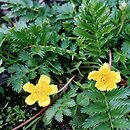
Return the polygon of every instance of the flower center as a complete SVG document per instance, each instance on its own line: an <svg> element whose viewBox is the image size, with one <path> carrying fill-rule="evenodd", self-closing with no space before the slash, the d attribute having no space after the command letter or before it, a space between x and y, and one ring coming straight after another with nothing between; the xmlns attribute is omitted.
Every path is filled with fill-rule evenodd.
<svg viewBox="0 0 130 130"><path fill-rule="evenodd" d="M107 78L105 75L102 75L101 80L101 82L106 83L108 79Z"/></svg>

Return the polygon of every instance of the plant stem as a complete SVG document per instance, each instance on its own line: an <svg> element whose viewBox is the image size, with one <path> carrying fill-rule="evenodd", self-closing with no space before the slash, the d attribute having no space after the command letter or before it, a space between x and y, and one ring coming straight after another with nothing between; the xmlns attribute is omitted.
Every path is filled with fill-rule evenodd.
<svg viewBox="0 0 130 130"><path fill-rule="evenodd" d="M61 88L57 93L58 93L64 90L68 85L76 76L75 74L70 80L69 78L69 81L64 85L65 86Z"/></svg>
<svg viewBox="0 0 130 130"><path fill-rule="evenodd" d="M109 51L109 66L111 69L112 61L112 54L110 49Z"/></svg>
<svg viewBox="0 0 130 130"><path fill-rule="evenodd" d="M126 16L125 11L125 10L122 11L121 22L120 27L118 32L117 35L119 35L123 27L126 17L125 14Z"/></svg>
<svg viewBox="0 0 130 130"><path fill-rule="evenodd" d="M52 102L46 107L42 109L36 114L29 119L18 126L12 129L13 130L17 130L22 127L24 126L33 120L40 115L46 110L50 107L49 106L55 101Z"/></svg>
<svg viewBox="0 0 130 130"><path fill-rule="evenodd" d="M107 110L108 114L109 120L110 121L111 129L114 130L114 127L112 123L112 119L111 115L109 111L110 110L109 105L106 98L105 93L103 91L103 95L105 99L106 106L108 111Z"/></svg>

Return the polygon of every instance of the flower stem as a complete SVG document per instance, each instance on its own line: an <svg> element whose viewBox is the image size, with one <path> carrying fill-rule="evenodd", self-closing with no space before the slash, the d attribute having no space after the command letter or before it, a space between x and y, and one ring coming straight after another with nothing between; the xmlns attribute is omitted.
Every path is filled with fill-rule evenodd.
<svg viewBox="0 0 130 130"><path fill-rule="evenodd" d="M57 93L58 93L64 90L68 85L76 76L75 74L70 80L69 78L69 81L64 85L65 86L61 88Z"/></svg>
<svg viewBox="0 0 130 130"><path fill-rule="evenodd" d="M49 106L55 101L52 102L46 107L42 109L36 114L29 119L18 126L12 129L13 130L17 130L22 127L24 126L33 120L40 115L46 110L50 107Z"/></svg>
<svg viewBox="0 0 130 130"><path fill-rule="evenodd" d="M111 127L112 130L114 130L114 127L112 123L112 119L109 109L110 111L109 105L106 98L104 91L103 94L105 101L107 109L109 119Z"/></svg>
<svg viewBox="0 0 130 130"><path fill-rule="evenodd" d="M111 69L112 61L112 54L110 49L109 51L109 66Z"/></svg>

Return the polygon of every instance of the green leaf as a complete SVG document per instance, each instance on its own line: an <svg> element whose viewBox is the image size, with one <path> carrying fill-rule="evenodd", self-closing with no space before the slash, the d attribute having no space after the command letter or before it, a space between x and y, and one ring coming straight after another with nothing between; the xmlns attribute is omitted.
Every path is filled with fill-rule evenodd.
<svg viewBox="0 0 130 130"><path fill-rule="evenodd" d="M5 34L4 34L0 32L0 48L5 40Z"/></svg>
<svg viewBox="0 0 130 130"><path fill-rule="evenodd" d="M121 118L126 114L130 112L130 104L128 105L127 105L113 109L112 111L111 109L111 114L113 118Z"/></svg>
<svg viewBox="0 0 130 130"><path fill-rule="evenodd" d="M105 102L104 103L102 99L102 102L99 102L91 103L87 106L87 110L85 106L85 108L81 108L81 112L84 113L86 113L90 114L95 113L106 112L107 110Z"/></svg>
<svg viewBox="0 0 130 130"><path fill-rule="evenodd" d="M0 86L0 92L3 96L5 92L3 88Z"/></svg>
<svg viewBox="0 0 130 130"><path fill-rule="evenodd" d="M114 98L114 100L127 98L130 94L130 88L126 87L126 88L123 87L119 89L115 89L106 93L106 96L107 100L113 100Z"/></svg>
<svg viewBox="0 0 130 130"><path fill-rule="evenodd" d="M42 58L43 58L45 54L43 50L40 46L36 46L32 48L31 47L31 52L32 56L37 55L38 55Z"/></svg>
<svg viewBox="0 0 130 130"><path fill-rule="evenodd" d="M83 37L87 39L90 38L88 39L94 40L92 36L93 35L91 35L86 31L82 29L77 27L77 28L74 29L74 34L80 37Z"/></svg>
<svg viewBox="0 0 130 130"><path fill-rule="evenodd" d="M81 93L77 95L76 100L78 105L85 107L89 104L89 100L88 96L83 93Z"/></svg>
<svg viewBox="0 0 130 130"><path fill-rule="evenodd" d="M111 130L111 128L110 123L106 122L108 123L102 123L95 128L94 130Z"/></svg>
<svg viewBox="0 0 130 130"><path fill-rule="evenodd" d="M27 28L26 22L20 21L15 24L16 31L26 28Z"/></svg>
<svg viewBox="0 0 130 130"><path fill-rule="evenodd" d="M85 129L96 126L97 124L102 123L108 120L108 115L105 113L98 113L100 114L96 114L92 116L85 120L85 122L83 124L83 128L87 128Z"/></svg>
<svg viewBox="0 0 130 130"><path fill-rule="evenodd" d="M51 121L55 115L57 111L59 108L59 106L57 105L55 105L53 106L48 109L47 110L45 113L44 122L47 124L51 123Z"/></svg>
<svg viewBox="0 0 130 130"><path fill-rule="evenodd" d="M63 114L67 116L71 116L71 112L70 109L66 108L63 110Z"/></svg>
<svg viewBox="0 0 130 130"><path fill-rule="evenodd" d="M0 67L0 73L4 72L5 68L4 67Z"/></svg>
<svg viewBox="0 0 130 130"><path fill-rule="evenodd" d="M122 50L126 55L129 60L130 58L130 41L127 41L123 43Z"/></svg>
<svg viewBox="0 0 130 130"><path fill-rule="evenodd" d="M122 129L126 130L130 129L130 120L128 119L122 118L118 118L113 121L114 128L118 129Z"/></svg>
<svg viewBox="0 0 130 130"><path fill-rule="evenodd" d="M62 111L58 110L60 111L57 111L55 117L54 115L55 118L58 122L62 122L63 120L63 115Z"/></svg>
<svg viewBox="0 0 130 130"><path fill-rule="evenodd" d="M29 71L28 78L30 79L34 79L37 75L36 71L31 71L30 73Z"/></svg>
<svg viewBox="0 0 130 130"><path fill-rule="evenodd" d="M19 92L21 91L23 86L23 82L22 79L17 79L12 82L12 83L14 91Z"/></svg>
<svg viewBox="0 0 130 130"><path fill-rule="evenodd" d="M74 107L76 104L74 100L73 99L69 99L68 102L65 102L65 105L69 107Z"/></svg>

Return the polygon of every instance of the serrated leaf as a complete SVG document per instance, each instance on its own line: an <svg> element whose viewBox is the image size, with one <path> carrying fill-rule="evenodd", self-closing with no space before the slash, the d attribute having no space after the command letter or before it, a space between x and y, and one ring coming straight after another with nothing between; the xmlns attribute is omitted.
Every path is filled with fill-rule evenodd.
<svg viewBox="0 0 130 130"><path fill-rule="evenodd" d="M32 56L37 55L38 55L42 58L43 58L45 54L42 48L38 46L34 46L36 47L31 48L31 52Z"/></svg>
<svg viewBox="0 0 130 130"><path fill-rule="evenodd" d="M108 115L105 113L98 113L100 114L96 114L92 116L85 120L85 122L83 124L83 128L87 128L85 129L96 126L97 124L102 123L108 120L109 120Z"/></svg>
<svg viewBox="0 0 130 130"><path fill-rule="evenodd" d="M19 55L19 59L23 61L31 60L30 59L31 57L29 53L25 52L21 52Z"/></svg>
<svg viewBox="0 0 130 130"><path fill-rule="evenodd" d="M66 108L63 110L63 114L67 116L71 116L71 112L70 109Z"/></svg>
<svg viewBox="0 0 130 130"><path fill-rule="evenodd" d="M34 79L37 75L38 74L34 71L30 71L32 72L29 72L28 77L30 79Z"/></svg>
<svg viewBox="0 0 130 130"><path fill-rule="evenodd" d="M59 75L63 74L63 71L61 67L61 64L55 61L56 62L52 61L46 61L46 65L50 71L51 71L56 74L60 74Z"/></svg>
<svg viewBox="0 0 130 130"><path fill-rule="evenodd" d="M126 130L130 129L130 120L129 119L121 118L117 118L119 119L115 119L113 122L113 124L114 128L118 129L122 129Z"/></svg>
<svg viewBox="0 0 130 130"><path fill-rule="evenodd" d="M121 118L126 114L130 112L130 105L124 105L126 106L122 106L114 109L112 111L111 109L111 114L113 118Z"/></svg>
<svg viewBox="0 0 130 130"><path fill-rule="evenodd" d="M83 113L90 113L88 114L92 113L96 113L105 112L107 111L107 108L105 102L104 103L102 99L102 102L99 102L91 103L87 106L87 110L86 108L82 108L81 111Z"/></svg>
<svg viewBox="0 0 130 130"><path fill-rule="evenodd" d="M92 34L94 31L94 26L93 28L94 24L93 26L89 23L86 21L84 22L82 21L78 18L74 19L76 20L75 23L76 25L82 27L80 28L85 29L91 32Z"/></svg>
<svg viewBox="0 0 130 130"><path fill-rule="evenodd" d="M77 27L77 28L74 29L74 34L80 37L83 37L87 39L90 38L88 39L94 40L92 36L93 35L91 35L86 31L82 29Z"/></svg>
<svg viewBox="0 0 130 130"><path fill-rule="evenodd" d="M69 99L68 102L65 103L66 106L70 107L74 107L76 104L74 100L73 99Z"/></svg>
<svg viewBox="0 0 130 130"><path fill-rule="evenodd" d="M45 113L45 121L48 125L50 123L54 116L57 111L58 108L52 106L52 107L49 108Z"/></svg>
<svg viewBox="0 0 130 130"><path fill-rule="evenodd" d="M85 107L89 104L89 97L83 93L81 93L77 95L76 100L78 105Z"/></svg>
<svg viewBox="0 0 130 130"><path fill-rule="evenodd" d="M20 21L15 24L16 31L26 28L27 28L26 22Z"/></svg>
<svg viewBox="0 0 130 130"><path fill-rule="evenodd" d="M129 41L125 41L127 42L123 43L122 50L126 55L129 60L130 58L130 42Z"/></svg>
<svg viewBox="0 0 130 130"><path fill-rule="evenodd" d="M58 122L62 122L63 120L63 115L62 111L58 110L60 111L57 111L55 116L54 117Z"/></svg>
<svg viewBox="0 0 130 130"><path fill-rule="evenodd" d="M109 124L108 122L106 123L103 124L103 123L97 126L94 130L111 130L110 122Z"/></svg>
<svg viewBox="0 0 130 130"><path fill-rule="evenodd" d="M40 66L38 70L38 72L41 76L43 74L48 75L48 74L50 71L48 67L47 68L44 64Z"/></svg>
<svg viewBox="0 0 130 130"><path fill-rule="evenodd" d="M23 82L22 79L16 79L16 80L12 82L13 87L14 91L19 92L21 91L23 86Z"/></svg>
<svg viewBox="0 0 130 130"><path fill-rule="evenodd" d="M126 97L130 95L130 88L126 87L126 88L121 87L123 88L113 90L106 93L106 97L108 100L112 100L115 99L113 100L120 99L128 98Z"/></svg>

